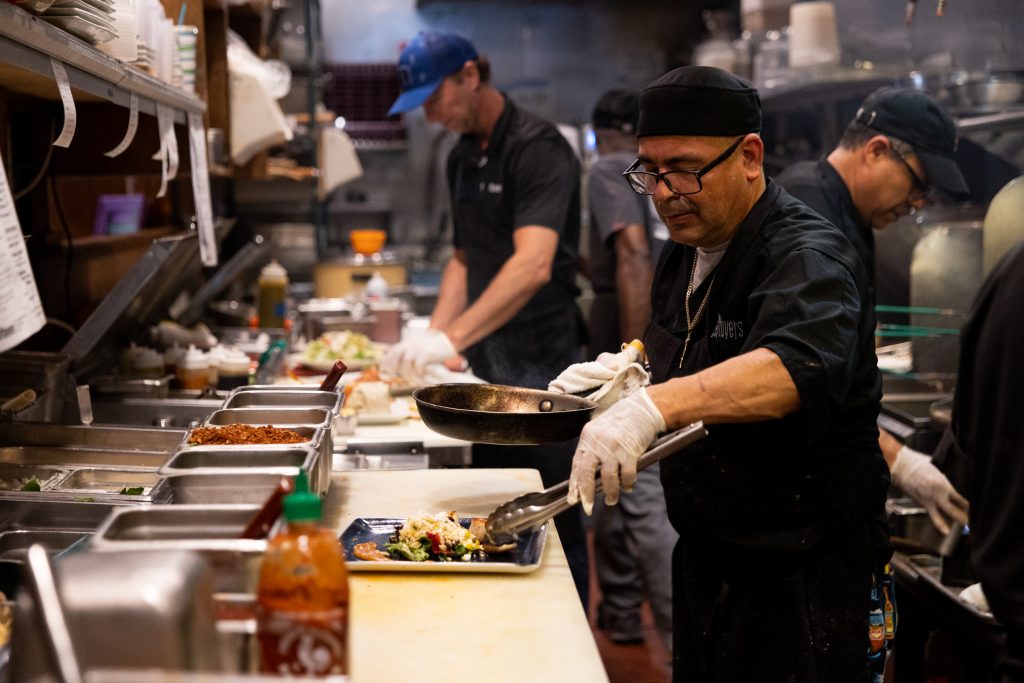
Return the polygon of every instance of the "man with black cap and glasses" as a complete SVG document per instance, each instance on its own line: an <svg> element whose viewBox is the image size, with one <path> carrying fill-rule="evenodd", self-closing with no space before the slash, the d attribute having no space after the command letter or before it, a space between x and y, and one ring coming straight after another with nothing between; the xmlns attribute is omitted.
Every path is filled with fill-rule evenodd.
<svg viewBox="0 0 1024 683"><path fill-rule="evenodd" d="M466 38L448 31L432 30L418 33L401 52L398 66L402 92L389 110L392 115L422 107L427 120L461 136L448 158L447 173L454 227L454 254L445 265L428 335L394 344L382 363L382 370L422 383L427 367L463 353L477 376L497 384L542 388L563 368L577 360L586 335L582 315L574 301L579 292L575 284L580 221L580 166L568 143L554 125L519 108L490 82L490 64ZM538 468L546 487L567 479L575 441L527 447L473 444L473 466ZM572 509L554 519L581 599L587 605L588 567L586 543L580 512Z"/></svg>
<svg viewBox="0 0 1024 683"><path fill-rule="evenodd" d="M626 356L637 351L622 351L622 344L642 337L650 318L649 298L654 265L667 234L648 197L633 192L623 180L622 171L636 159L639 92L612 88L599 98L591 114L598 156L587 173L587 195L590 212L590 278L595 294L588 319L590 336L589 353L608 366L607 373L588 384L588 388L617 373ZM647 597L658 633L667 649L671 653L671 548L677 536L668 521L657 464L639 474L634 490L616 506L595 505L593 529L595 569L602 597L598 609L598 624L614 643L636 643L644 640L640 608ZM562 389L556 380L554 390Z"/></svg>
<svg viewBox="0 0 1024 683"><path fill-rule="evenodd" d="M867 275L846 236L764 176L760 101L756 89L727 72L709 67L683 67L663 75L640 93L639 158L624 174L636 192L651 196L672 237L656 268L652 291L652 319L644 338L653 385L628 395L585 426L573 462L568 498L592 508L595 476L600 471L604 496L612 503L635 482L637 459L659 433L702 420L708 427L708 438L660 463L669 516L680 537L673 554L673 676L676 681L867 681L865 656L870 590L881 539L875 521L883 509L889 476L876 442L880 379L874 355Z"/></svg>
<svg viewBox="0 0 1024 683"><path fill-rule="evenodd" d="M776 177L777 183L840 228L853 244L867 270L871 285L873 307L876 260L873 230L881 230L913 210L923 208L939 192L956 197L969 194L969 188L956 163L957 136L955 122L935 100L917 89L882 87L868 96L846 129L837 147L824 159L794 164ZM945 535L951 521L967 523L967 502L926 454L910 449L886 431L880 429L880 446L892 472L893 484L925 506L935 526Z"/></svg>

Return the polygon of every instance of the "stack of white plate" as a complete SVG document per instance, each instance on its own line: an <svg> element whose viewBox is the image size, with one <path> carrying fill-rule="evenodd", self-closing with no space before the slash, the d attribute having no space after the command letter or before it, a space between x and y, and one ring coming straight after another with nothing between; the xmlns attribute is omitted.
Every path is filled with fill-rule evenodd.
<svg viewBox="0 0 1024 683"><path fill-rule="evenodd" d="M55 0L40 16L44 20L92 44L100 44L116 39L118 35L114 22L115 4L114 0Z"/></svg>

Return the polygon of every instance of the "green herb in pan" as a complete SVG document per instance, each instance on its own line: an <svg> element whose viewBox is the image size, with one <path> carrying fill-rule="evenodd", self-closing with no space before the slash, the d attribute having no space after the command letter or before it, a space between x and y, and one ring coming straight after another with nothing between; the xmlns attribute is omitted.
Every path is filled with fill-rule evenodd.
<svg viewBox="0 0 1024 683"><path fill-rule="evenodd" d="M20 490L30 492L37 492L41 491L41 485L38 479L33 476L30 480L23 485Z"/></svg>
<svg viewBox="0 0 1024 683"><path fill-rule="evenodd" d="M120 495L142 495L144 491L144 487L140 486L135 487L126 487L122 488L119 492Z"/></svg>

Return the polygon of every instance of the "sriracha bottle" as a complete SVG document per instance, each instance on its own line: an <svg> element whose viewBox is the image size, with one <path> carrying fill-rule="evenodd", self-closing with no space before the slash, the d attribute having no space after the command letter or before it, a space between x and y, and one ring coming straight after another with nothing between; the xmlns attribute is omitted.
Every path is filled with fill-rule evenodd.
<svg viewBox="0 0 1024 683"><path fill-rule="evenodd" d="M348 579L341 545L333 532L320 526L321 504L319 496L310 492L306 473L302 470L295 481L295 491L284 499L283 506L287 527L268 542L259 577L257 614L262 672L294 676L324 676L348 673L348 616L349 594Z"/></svg>

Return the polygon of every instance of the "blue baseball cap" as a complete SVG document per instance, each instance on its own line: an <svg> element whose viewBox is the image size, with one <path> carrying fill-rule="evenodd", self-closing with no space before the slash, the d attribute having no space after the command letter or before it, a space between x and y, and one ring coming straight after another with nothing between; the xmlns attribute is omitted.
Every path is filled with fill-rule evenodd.
<svg viewBox="0 0 1024 683"><path fill-rule="evenodd" d="M447 31L434 30L419 32L401 52L398 68L402 92L388 111L389 116L409 111L421 106L433 93L445 78L461 70L466 61L477 59L478 54L474 46L462 36Z"/></svg>

